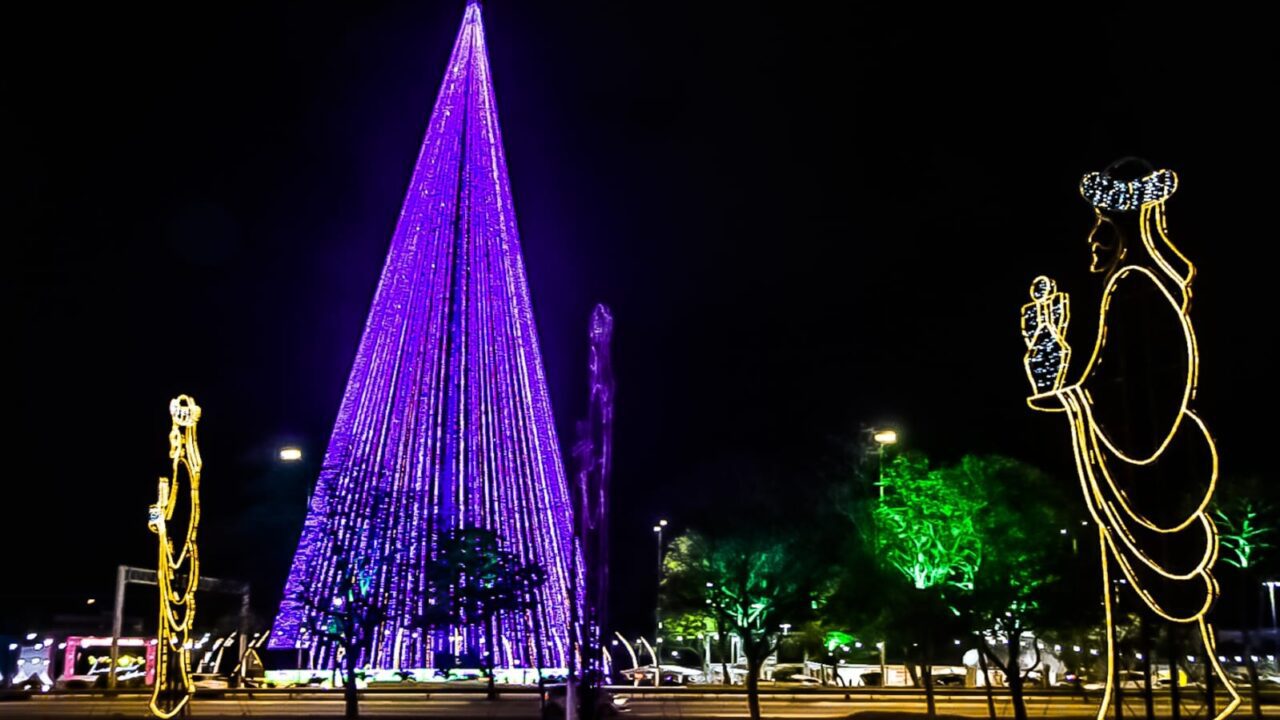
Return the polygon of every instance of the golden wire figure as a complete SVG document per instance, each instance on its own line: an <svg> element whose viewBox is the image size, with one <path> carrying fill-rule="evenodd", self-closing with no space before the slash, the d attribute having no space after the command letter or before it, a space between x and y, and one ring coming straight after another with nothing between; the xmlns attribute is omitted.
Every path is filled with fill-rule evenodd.
<svg viewBox="0 0 1280 720"><path fill-rule="evenodd" d="M170 402L172 425L169 437L172 466L171 478L159 478L157 502L150 507L149 527L158 537L157 583L159 594L159 621L157 634L156 677L149 708L156 717L170 719L184 710L194 690L189 669L190 632L195 614L195 592L200 578L196 537L199 519L199 486L202 463L196 437L196 427L201 410L189 396L181 395ZM169 536L168 522L173 518L179 495L180 471L188 475L190 504L181 551L175 557L173 540Z"/></svg>
<svg viewBox="0 0 1280 720"><path fill-rule="evenodd" d="M1033 281L1030 290L1032 301L1022 307L1022 333L1028 350L1024 360L1024 365L1035 394L1056 391L1064 384L1070 357L1070 347L1065 338L1069 317L1069 298L1067 294L1058 291L1055 281L1045 276L1040 276Z"/></svg>
<svg viewBox="0 0 1280 720"><path fill-rule="evenodd" d="M1240 703L1240 696L1218 661L1213 629L1206 617L1219 591L1211 570L1218 554L1217 530L1207 512L1218 478L1218 457L1213 438L1193 408L1200 358L1189 312L1195 268L1167 236L1165 201L1177 188L1177 177L1171 170L1155 170L1141 162L1148 174L1128 180L1117 177L1122 168L1142 161L1126 158L1102 172L1084 176L1080 193L1093 205L1096 218L1089 236L1093 272L1105 275L1095 347L1077 383L1064 387L1060 381L1042 390L1043 377L1064 377L1067 363L1030 377L1036 390L1027 402L1033 409L1067 414L1080 483L1091 518L1098 528L1107 637L1107 685L1096 717L1103 719L1113 698L1116 656L1110 564L1112 558L1145 606L1164 620L1197 626L1203 655L1231 698L1214 718L1226 718Z"/></svg>

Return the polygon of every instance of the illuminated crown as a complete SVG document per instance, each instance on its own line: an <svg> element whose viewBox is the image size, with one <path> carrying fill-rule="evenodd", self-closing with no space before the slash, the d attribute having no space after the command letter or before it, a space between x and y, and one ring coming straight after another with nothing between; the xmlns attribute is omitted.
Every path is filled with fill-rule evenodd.
<svg viewBox="0 0 1280 720"><path fill-rule="evenodd" d="M1145 161L1134 158L1124 158L1100 172L1092 172L1085 175L1080 184L1081 195L1096 208L1108 211L1123 212L1136 210L1147 204L1165 200L1177 189L1177 175L1171 170L1165 169L1155 170ZM1122 166L1130 163L1140 163L1149 171L1146 175L1132 179L1122 179L1114 176L1116 170Z"/></svg>

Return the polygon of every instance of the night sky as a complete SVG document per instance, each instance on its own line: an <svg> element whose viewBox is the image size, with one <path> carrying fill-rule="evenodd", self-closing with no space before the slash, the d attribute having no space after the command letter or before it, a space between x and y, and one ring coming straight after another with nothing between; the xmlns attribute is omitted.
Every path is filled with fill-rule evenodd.
<svg viewBox="0 0 1280 720"><path fill-rule="evenodd" d="M1093 9L1077 4L1040 18L902 9L786 3L545 3L487 0L484 19L533 300L562 444L586 406L586 318L598 300L614 307L618 385L613 571L617 625L634 632L648 626L654 587L652 523L662 516L677 530L731 518L744 493L776 493L778 513L794 512L863 423L898 426L906 447L947 462L965 452L1004 452L1076 482L1061 418L1028 412L1018 312L1033 276L1051 273L1077 304L1076 347L1090 345L1089 307L1101 284L1086 272L1091 211L1075 190L1081 174L1132 153L1179 172L1182 186L1168 205L1172 238L1199 266L1194 311L1203 357L1200 408L1219 438L1226 478L1271 474L1272 423L1260 413L1276 400L1267 320L1277 163L1273 26L1257 17ZM281 591L303 516L306 485L315 475L464 4L450 2L209 4L197 15L117 3L9 17L0 46L0 114L6 387L0 631L91 597L109 598L116 564L153 564L154 539L144 524L157 476L167 472L168 399L190 392L203 408L203 572L251 581L264 623ZM273 453L285 442L303 446L308 462L281 467Z"/></svg>

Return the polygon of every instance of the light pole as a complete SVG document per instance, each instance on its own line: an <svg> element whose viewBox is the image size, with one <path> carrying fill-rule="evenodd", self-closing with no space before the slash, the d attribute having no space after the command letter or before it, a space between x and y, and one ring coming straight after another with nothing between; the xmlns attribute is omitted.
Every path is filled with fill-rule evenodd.
<svg viewBox="0 0 1280 720"><path fill-rule="evenodd" d="M896 430L885 428L869 430L871 437L876 444L878 500L882 504L885 494L883 479L883 458L886 446L895 444L899 441ZM886 644L883 640L878 643L880 666L880 679L881 687L885 687L887 683L886 668ZM878 522L873 522L873 533L877 553L879 552L878 535Z"/></svg>
<svg viewBox="0 0 1280 720"><path fill-rule="evenodd" d="M896 431L892 429L879 429L871 431L873 441L877 444L877 484L879 488L879 499L883 500L884 496L883 473L883 458L886 446L898 443L898 436Z"/></svg>
<svg viewBox="0 0 1280 720"><path fill-rule="evenodd" d="M655 598L655 645L660 647L662 642L661 633L662 626L660 609L661 585L663 573L663 532L669 521L662 518L653 528L656 537L657 547L657 594ZM650 653L654 657L655 665L655 687L660 684L661 673L660 660L657 652Z"/></svg>
<svg viewBox="0 0 1280 720"><path fill-rule="evenodd" d="M1277 621L1276 598L1275 593L1276 587L1280 582L1272 580L1262 583L1267 587L1269 594L1272 631L1272 639L1273 647L1280 647L1280 637L1277 633Z"/></svg>
<svg viewBox="0 0 1280 720"><path fill-rule="evenodd" d="M302 450L295 446L284 446L279 449L278 454L278 460L283 463L288 464L299 463L303 457ZM304 509L309 508L310 500L310 484L308 480L304 485Z"/></svg>

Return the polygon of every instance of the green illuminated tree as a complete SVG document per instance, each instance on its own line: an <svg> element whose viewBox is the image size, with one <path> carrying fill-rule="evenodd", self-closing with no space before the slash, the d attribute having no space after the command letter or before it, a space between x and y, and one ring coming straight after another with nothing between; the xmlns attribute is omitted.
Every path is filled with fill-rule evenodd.
<svg viewBox="0 0 1280 720"><path fill-rule="evenodd" d="M985 495L969 474L930 468L927 457L919 454L900 455L882 469L879 477L886 496L874 506L874 544L880 561L897 573L901 581L886 588L890 597L885 606L891 618L885 625L892 639L904 649L913 678L924 687L929 717L936 716L932 667L940 638L957 633L959 611L955 609L956 597L971 591L985 552L978 523L986 504Z"/></svg>
<svg viewBox="0 0 1280 720"><path fill-rule="evenodd" d="M1257 667L1253 659L1252 626L1257 614L1255 604L1262 565L1273 546L1269 539L1273 534L1276 520L1274 508L1267 501L1259 499L1262 489L1256 481L1238 481L1229 485L1214 508L1213 515L1219 530L1219 542L1224 551L1220 559L1237 570L1241 587L1238 593L1240 601L1243 654L1250 680L1254 716L1260 720L1261 716Z"/></svg>
<svg viewBox="0 0 1280 720"><path fill-rule="evenodd" d="M663 620L663 629L664 641L663 650L670 651L682 650L694 656L700 666L705 668L711 661L710 656L704 657L706 639L710 638L714 641L724 663L727 663L727 642L722 646L714 617L703 608L682 613ZM681 665L689 665L682 661Z"/></svg>
<svg viewBox="0 0 1280 720"><path fill-rule="evenodd" d="M1257 568L1264 552L1274 547L1266 540L1274 530L1271 521L1272 509L1267 505L1251 497L1234 497L1226 504L1215 507L1214 515L1219 531L1220 544L1227 552L1221 557L1224 562L1242 571L1251 572Z"/></svg>
<svg viewBox="0 0 1280 720"><path fill-rule="evenodd" d="M900 572L918 590L949 587L971 591L974 576L982 560L983 544L977 526L979 515L985 504L984 494L969 475L930 468L927 457L919 454L899 455L883 469L880 480L886 494L873 511L877 534L876 547L882 560Z"/></svg>
<svg viewBox="0 0 1280 720"><path fill-rule="evenodd" d="M1079 602L1062 581L1062 572L1069 568L1071 556L1070 528L1079 526L1069 509L1077 507L1066 494L1068 489L1034 467L1001 456L967 456L943 473L951 483L980 493L983 508L974 525L985 551L973 578L973 591L967 600L983 659L1004 673L1017 720L1027 718L1022 688L1030 673L1039 667L1042 642L1037 638L1024 646L1023 635L1041 630L1075 615L1069 608ZM1065 589L1070 597L1059 597Z"/></svg>
<svg viewBox="0 0 1280 720"><path fill-rule="evenodd" d="M760 671L767 657L776 650L779 637L779 623L801 624L814 615L820 602L822 585L828 580L819 570L811 554L800 551L795 539L757 530L753 533L713 538L692 531L675 539L666 553L662 588L663 606L675 612L706 611L722 631L726 629L739 637L747 663L748 707L753 720L760 719L758 688Z"/></svg>

